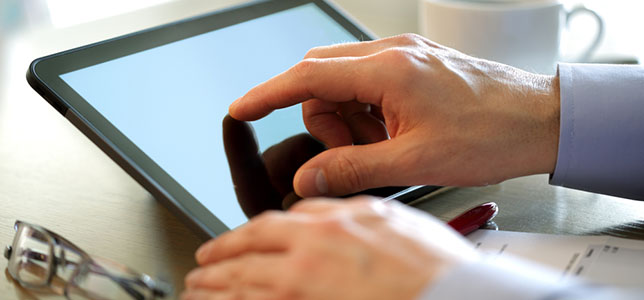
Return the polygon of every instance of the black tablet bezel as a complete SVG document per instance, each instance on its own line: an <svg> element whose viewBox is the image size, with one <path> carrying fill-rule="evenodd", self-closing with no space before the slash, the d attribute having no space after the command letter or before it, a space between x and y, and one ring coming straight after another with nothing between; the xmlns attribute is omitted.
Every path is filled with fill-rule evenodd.
<svg viewBox="0 0 644 300"><path fill-rule="evenodd" d="M229 229L214 215L149 157L106 119L60 78L60 75L148 49L156 47L229 26L309 3L314 3L359 40L373 40L373 35L352 21L333 5L323 0L280 0L278 1L258 1L160 26L40 58L32 62L27 74L28 83L55 108L66 117L98 146L158 199L194 227L209 237L213 237Z"/></svg>

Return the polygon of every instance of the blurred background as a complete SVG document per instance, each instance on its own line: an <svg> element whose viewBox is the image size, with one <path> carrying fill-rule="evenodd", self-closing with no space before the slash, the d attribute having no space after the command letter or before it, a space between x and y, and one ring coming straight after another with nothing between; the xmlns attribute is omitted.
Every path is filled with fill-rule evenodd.
<svg viewBox="0 0 644 300"><path fill-rule="evenodd" d="M75 46L151 26L173 19L193 15L247 1L241 0L51 0L0 0L0 50L2 70L6 73L6 62L9 58L11 45L17 39L31 38L33 43L40 39L40 45L55 43L64 47ZM610 60L616 57L641 57L644 53L644 39L637 34L639 29L644 27L644 21L640 16L644 9L644 1L632 0L562 0L566 6L584 5L599 12L605 20L606 34L595 57L599 60ZM418 32L418 0L332 0L347 11L379 36L383 37L405 32ZM593 38L596 27L592 19L588 15L573 19L570 25L573 35L562 38L563 53L574 52L585 45ZM71 30L75 28L92 28L91 32L82 35L83 29ZM172 11L176 12L174 17L168 17ZM154 9L161 6L167 9ZM50 39L63 39L54 42Z"/></svg>

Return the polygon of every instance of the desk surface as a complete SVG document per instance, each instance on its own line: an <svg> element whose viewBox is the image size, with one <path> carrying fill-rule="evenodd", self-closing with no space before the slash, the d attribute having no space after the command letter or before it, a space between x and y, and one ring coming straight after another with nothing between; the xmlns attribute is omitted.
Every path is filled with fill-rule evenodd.
<svg viewBox="0 0 644 300"><path fill-rule="evenodd" d="M37 223L61 234L92 254L116 260L144 272L169 278L178 290L182 289L184 275L195 266L193 254L202 240L157 202L140 186L77 130L28 87L24 77L26 66L35 57L161 23L241 1L192 1L189 7L171 3L159 9L98 22L76 28L34 34L15 40L10 55L11 59L5 69L9 74L0 84L0 120L0 244L10 244L14 233L12 227L16 219ZM625 237L644 238L644 203L549 186L546 176L530 176L487 187L452 189L422 203L418 207L446 220L474 205L488 201L496 201L501 209L496 221L501 230L525 231L566 234L608 234ZM0 293L3 299L53 298L49 295L34 294L16 286L6 271L0 275ZM0 263L2 270L6 264Z"/></svg>

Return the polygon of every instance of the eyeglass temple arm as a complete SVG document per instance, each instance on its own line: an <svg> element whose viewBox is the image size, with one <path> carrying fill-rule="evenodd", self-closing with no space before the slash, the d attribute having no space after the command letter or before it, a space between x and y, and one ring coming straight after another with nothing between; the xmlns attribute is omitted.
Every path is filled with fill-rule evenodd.
<svg viewBox="0 0 644 300"><path fill-rule="evenodd" d="M124 290L135 299L140 300L145 300L144 296L131 286L131 284L136 284L137 282L115 276L106 271L104 268L97 264L93 261L90 261L90 264L94 273L104 276L110 279L116 283ZM141 281L144 285L148 287L156 294L156 290L152 287L148 286L144 281L137 278L137 280Z"/></svg>

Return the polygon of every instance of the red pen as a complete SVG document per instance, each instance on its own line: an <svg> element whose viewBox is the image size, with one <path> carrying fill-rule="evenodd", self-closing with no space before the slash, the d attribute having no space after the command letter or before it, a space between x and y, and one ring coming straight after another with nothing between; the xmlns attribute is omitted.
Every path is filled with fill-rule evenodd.
<svg viewBox="0 0 644 300"><path fill-rule="evenodd" d="M488 202L477 206L456 217L448 222L447 224L454 229L463 235L466 235L474 231L493 219L497 215L498 211L498 207L496 203L492 202Z"/></svg>
<svg viewBox="0 0 644 300"><path fill-rule="evenodd" d="M498 207L496 203L492 202L486 202L471 209L451 220L447 224L454 229L463 235L466 235L479 228L494 218L498 212ZM384 202L396 200L405 203L409 203L420 198L417 192L422 190L422 188L427 186L413 186L383 199Z"/></svg>

